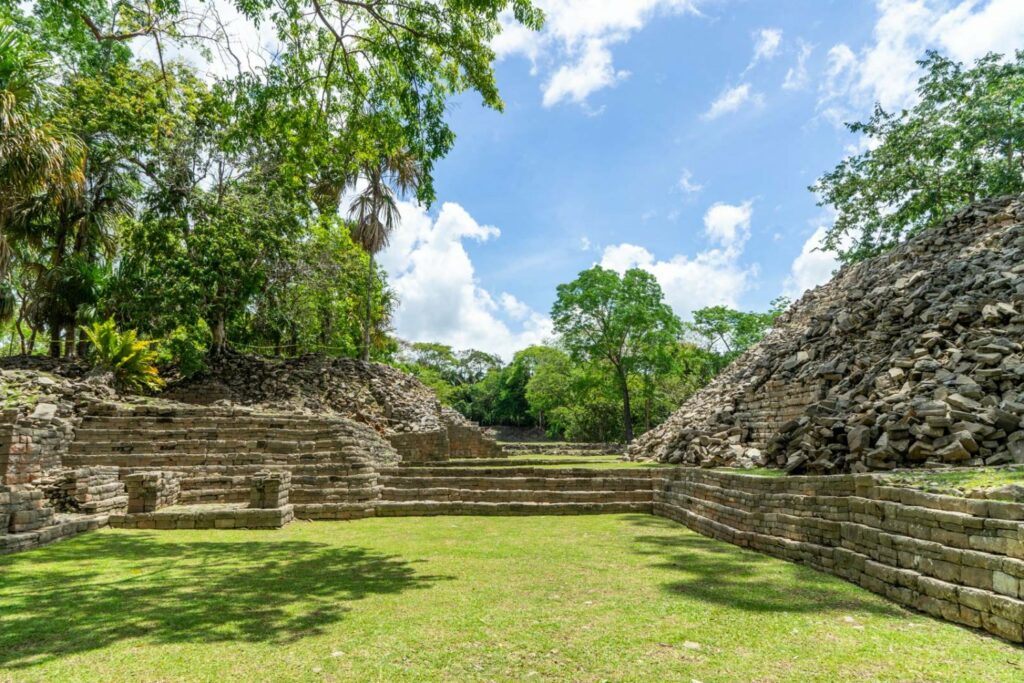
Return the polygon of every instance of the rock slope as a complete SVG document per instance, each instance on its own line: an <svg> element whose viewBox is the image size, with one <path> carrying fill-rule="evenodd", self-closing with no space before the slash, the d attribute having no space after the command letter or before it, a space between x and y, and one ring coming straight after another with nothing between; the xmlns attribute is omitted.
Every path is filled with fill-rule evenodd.
<svg viewBox="0 0 1024 683"><path fill-rule="evenodd" d="M937 464L974 465L1024 462L1024 352L1024 197L1005 197L976 203L888 253L841 270L830 282L809 292L782 317L773 331L679 409L666 423L639 439L630 450L630 457L706 466L779 466L795 473L859 472Z"/></svg>

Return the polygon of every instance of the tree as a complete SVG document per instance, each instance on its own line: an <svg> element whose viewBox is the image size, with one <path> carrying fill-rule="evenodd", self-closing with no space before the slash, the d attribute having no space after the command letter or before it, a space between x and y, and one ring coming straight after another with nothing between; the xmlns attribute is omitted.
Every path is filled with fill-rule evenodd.
<svg viewBox="0 0 1024 683"><path fill-rule="evenodd" d="M633 439L633 420L630 393L630 378L646 366L663 367L659 357L674 343L681 330L680 321L663 299L663 293L654 276L640 269L630 269L622 277L614 271L596 266L579 274L575 281L557 287L557 299L551 312L555 331L572 358L577 361L593 361L605 364L613 372L620 395L624 437L628 443Z"/></svg>
<svg viewBox="0 0 1024 683"><path fill-rule="evenodd" d="M925 71L918 84L919 103L895 115L877 106L868 121L848 124L847 128L873 142L869 150L844 159L835 169L821 177L810 189L819 195L820 205L833 207L837 218L826 234L823 247L837 251L845 262L855 262L889 249L915 232L941 221L965 205L980 198L1024 192L1024 52L1018 51L1014 59L1005 60L993 53L976 61L971 69L931 51L919 64Z"/></svg>
<svg viewBox="0 0 1024 683"><path fill-rule="evenodd" d="M48 199L60 203L76 200L83 190L85 154L84 145L77 137L54 123L51 118L54 101L54 88L46 78L51 66L46 57L23 31L0 19L0 280L7 277L16 246L11 241L27 239L26 214Z"/></svg>
<svg viewBox="0 0 1024 683"><path fill-rule="evenodd" d="M777 317L787 309L791 301L785 297L780 297L772 301L770 310L763 313L738 311L721 305L699 309L693 313L693 321L684 324L684 329L699 338L708 350L718 349L728 362L762 339Z"/></svg>
<svg viewBox="0 0 1024 683"><path fill-rule="evenodd" d="M364 189L353 199L349 209L349 216L353 221L352 238L364 248L369 257L367 269L364 329L362 359L366 362L370 359L372 315L372 282L376 271L375 256L388 245L391 235L400 220L400 215L396 199L396 189L398 194L409 193L418 187L421 175L418 161L408 153L400 152L378 158L372 163L365 164L349 178L349 185L354 188L361 182L365 183Z"/></svg>

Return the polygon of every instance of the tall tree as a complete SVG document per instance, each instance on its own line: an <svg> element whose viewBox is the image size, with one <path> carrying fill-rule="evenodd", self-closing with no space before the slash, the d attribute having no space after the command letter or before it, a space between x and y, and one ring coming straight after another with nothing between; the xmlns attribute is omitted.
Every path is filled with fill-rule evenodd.
<svg viewBox="0 0 1024 683"><path fill-rule="evenodd" d="M5 21L0 21L0 279L6 278L15 249L14 240L26 239L26 217L42 204L76 201L84 187L85 148L81 141L69 131L55 124L52 119L56 90L47 78L53 66L25 32Z"/></svg>
<svg viewBox="0 0 1024 683"><path fill-rule="evenodd" d="M867 151L846 158L809 188L819 195L821 205L833 206L837 218L827 233L823 247L839 252L844 261L854 262L882 252L925 227L935 224L970 202L980 198L1024 192L1024 51L1018 51L1013 60L990 54L967 68L932 51L919 63L925 72L918 84L919 103L896 115L877 106L868 121L848 124L848 128L872 142Z"/></svg>
<svg viewBox="0 0 1024 683"><path fill-rule="evenodd" d="M681 330L680 321L663 299L663 293L654 276L640 269L631 269L621 276L614 271L597 266L581 273L573 282L557 286L557 299L552 309L553 327L573 359L598 361L605 364L614 375L620 393L625 441L630 442L633 437L633 421L629 380L646 365L659 364L658 357L668 347L674 344Z"/></svg>
<svg viewBox="0 0 1024 683"><path fill-rule="evenodd" d="M390 238L401 218L395 195L413 192L419 185L421 174L419 162L410 153L400 152L381 157L360 167L349 179L350 185L357 189L362 182L364 186L352 201L349 210L349 217L353 221L352 234L354 241L362 246L369 256L366 277L366 290L363 344L361 352L363 361L369 361L371 350L372 311L372 284L376 269L375 256L389 244Z"/></svg>

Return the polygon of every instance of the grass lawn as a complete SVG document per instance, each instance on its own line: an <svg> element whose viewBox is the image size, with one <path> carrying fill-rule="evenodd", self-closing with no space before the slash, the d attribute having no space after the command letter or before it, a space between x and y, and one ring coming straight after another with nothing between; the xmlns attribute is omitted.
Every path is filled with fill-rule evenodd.
<svg viewBox="0 0 1024 683"><path fill-rule="evenodd" d="M908 486L930 491L955 495L967 495L974 489L995 487L1010 484L1024 485L1024 467L1018 466L1006 467L962 468L934 470L905 470L886 475L887 480L894 485Z"/></svg>
<svg viewBox="0 0 1024 683"><path fill-rule="evenodd" d="M703 538L667 520L641 515L499 518L445 517L292 524L280 531L103 531L0 560L0 681L261 681L294 680L460 681L603 680L654 681L1024 681L1024 650L975 632L911 613L854 586L802 567Z"/></svg>

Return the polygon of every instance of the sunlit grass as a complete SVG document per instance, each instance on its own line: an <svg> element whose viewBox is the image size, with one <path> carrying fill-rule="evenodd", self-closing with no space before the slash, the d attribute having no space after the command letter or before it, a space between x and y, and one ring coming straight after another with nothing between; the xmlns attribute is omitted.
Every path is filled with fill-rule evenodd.
<svg viewBox="0 0 1024 683"><path fill-rule="evenodd" d="M280 531L103 531L26 553L0 558L0 680L21 681L562 681L876 681L1020 681L1024 675L1024 650L981 634L909 612L859 588L823 574L701 537L668 520L642 515L519 518L441 517L293 524Z"/></svg>
<svg viewBox="0 0 1024 683"><path fill-rule="evenodd" d="M1009 467L964 468L933 470L929 469L905 470L886 475L886 480L891 484L914 487L925 490L957 495L969 494L973 490L1013 484L1024 485L1024 466L1007 466Z"/></svg>

